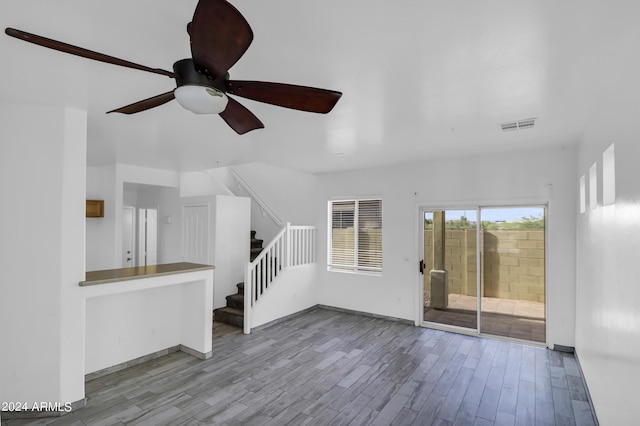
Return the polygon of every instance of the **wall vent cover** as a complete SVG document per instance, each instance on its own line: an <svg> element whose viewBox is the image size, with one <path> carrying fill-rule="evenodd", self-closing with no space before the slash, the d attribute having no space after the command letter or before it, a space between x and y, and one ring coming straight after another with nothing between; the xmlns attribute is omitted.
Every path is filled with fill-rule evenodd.
<svg viewBox="0 0 640 426"><path fill-rule="evenodd" d="M529 129L535 127L535 118L531 118L529 119L525 119L517 121L505 123L500 123L500 127L503 132L516 131L522 129Z"/></svg>

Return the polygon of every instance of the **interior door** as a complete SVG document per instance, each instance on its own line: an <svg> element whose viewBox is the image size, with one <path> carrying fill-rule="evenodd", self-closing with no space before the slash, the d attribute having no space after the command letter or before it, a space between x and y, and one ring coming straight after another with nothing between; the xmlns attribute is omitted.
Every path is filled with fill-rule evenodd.
<svg viewBox="0 0 640 426"><path fill-rule="evenodd" d="M158 208L138 208L138 262L138 266L156 265L158 260Z"/></svg>
<svg viewBox="0 0 640 426"><path fill-rule="evenodd" d="M201 264L208 264L212 262L209 259L209 209L208 205L198 205L194 206L185 206L183 212L183 261Z"/></svg>
<svg viewBox="0 0 640 426"><path fill-rule="evenodd" d="M134 257L135 237L135 207L123 207L122 222L122 267L131 267L135 265Z"/></svg>

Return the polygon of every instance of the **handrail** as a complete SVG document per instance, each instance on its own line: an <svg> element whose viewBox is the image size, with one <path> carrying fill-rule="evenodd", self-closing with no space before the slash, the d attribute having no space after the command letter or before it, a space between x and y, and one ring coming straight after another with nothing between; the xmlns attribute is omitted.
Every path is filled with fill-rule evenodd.
<svg viewBox="0 0 640 426"><path fill-rule="evenodd" d="M244 290L244 333L249 334L250 330L251 314L251 310L253 306L267 289L277 274L280 270L286 268L286 254L285 250L286 234L288 226L285 226L261 252L253 261L249 262L245 271Z"/></svg>
<svg viewBox="0 0 640 426"><path fill-rule="evenodd" d="M229 172L236 181L250 196L275 223L280 226L284 227L285 223L275 214L257 194L251 188L240 176L232 167L228 167Z"/></svg>
<svg viewBox="0 0 640 426"><path fill-rule="evenodd" d="M204 174L205 173L219 186L228 194L226 195L235 195L229 188L214 175L211 171L212 170L204 170Z"/></svg>
<svg viewBox="0 0 640 426"><path fill-rule="evenodd" d="M249 266L254 266L258 264L259 260L260 259L264 257L276 244L278 241L287 231L289 224L288 224L278 232L271 242L267 244L267 246L263 248L259 255L253 261L249 263Z"/></svg>

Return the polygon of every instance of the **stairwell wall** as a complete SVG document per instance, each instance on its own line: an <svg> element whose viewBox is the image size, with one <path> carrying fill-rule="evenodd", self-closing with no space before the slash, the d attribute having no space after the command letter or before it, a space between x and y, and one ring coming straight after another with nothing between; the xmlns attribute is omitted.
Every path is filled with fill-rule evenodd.
<svg viewBox="0 0 640 426"><path fill-rule="evenodd" d="M293 225L307 225L314 224L316 219L316 213L312 204L318 180L317 176L265 164L255 162L232 167L234 170L248 185L284 223L289 222ZM265 243L271 239L265 238Z"/></svg>
<svg viewBox="0 0 640 426"><path fill-rule="evenodd" d="M251 323L252 327L256 327L304 310L317 305L318 299L316 280L318 264L308 264L300 266L288 268L264 294L254 308L251 315Z"/></svg>

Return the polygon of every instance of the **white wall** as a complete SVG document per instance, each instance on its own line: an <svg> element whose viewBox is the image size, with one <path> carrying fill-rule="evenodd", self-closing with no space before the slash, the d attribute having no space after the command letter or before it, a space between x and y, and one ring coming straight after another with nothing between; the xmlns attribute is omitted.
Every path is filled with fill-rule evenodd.
<svg viewBox="0 0 640 426"><path fill-rule="evenodd" d="M86 112L70 109L8 104L0 104L0 198L4 201L0 213L0 321L3 326L3 347L0 353L0 401L23 401L31 405L35 402L75 402L84 399L84 304L78 283L84 280L84 263L86 144Z"/></svg>
<svg viewBox="0 0 640 426"><path fill-rule="evenodd" d="M86 235L86 270L91 271L118 268L122 267L122 207L131 203L131 194L125 193L124 183L132 183L152 186L178 188L179 184L179 174L172 171L147 168L123 164L116 164L102 167L87 167L86 180L87 191L86 195L87 199L104 199L104 218L87 218Z"/></svg>
<svg viewBox="0 0 640 426"><path fill-rule="evenodd" d="M213 235L214 243L214 264L216 268L216 281L214 291L214 308L226 306L226 296L237 293L236 284L244 281L244 271L249 261L250 249L250 199L242 197L216 195L215 202Z"/></svg>
<svg viewBox="0 0 640 426"><path fill-rule="evenodd" d="M317 283L317 273L319 266L318 264L311 264L288 268L261 297L253 309L251 315L251 327L257 327L286 316L305 310L318 304Z"/></svg>
<svg viewBox="0 0 640 426"><path fill-rule="evenodd" d="M185 197L209 195L213 195L217 194L224 195L234 195L225 185L221 183L214 177L215 175L206 171L196 171L194 172L184 172L180 173L180 196Z"/></svg>
<svg viewBox="0 0 640 426"><path fill-rule="evenodd" d="M548 296L547 343L574 346L575 248L574 212L576 208L575 148L563 148L485 156L464 157L384 168L318 176L318 188L313 205L318 215L317 220L319 240L318 250L319 272L318 285L319 303L354 310L417 321L419 313L421 277L418 272L419 252L419 206L448 207L529 203L549 203L548 215L547 292ZM327 202L330 197L381 196L383 201L383 274L379 276L332 272L327 271Z"/></svg>
<svg viewBox="0 0 640 426"><path fill-rule="evenodd" d="M86 223L86 271L92 271L116 268L117 261L115 257L116 253L116 221L116 191L115 182L116 174L115 165L100 167L87 167L86 178L86 199L104 200L104 218L87 218Z"/></svg>
<svg viewBox="0 0 640 426"><path fill-rule="evenodd" d="M249 163L241 165L233 166L233 169L246 183L284 223L289 222L293 225L308 225L316 221L316 213L311 202L314 198L317 176L277 167L262 163Z"/></svg>
<svg viewBox="0 0 640 426"><path fill-rule="evenodd" d="M581 175L585 175L587 182L587 212L577 214L577 279L576 350L600 423L604 425L638 424L640 417L640 406L637 402L637 381L640 376L640 260L640 170L638 163L640 156L640 138L637 125L640 120L638 104L640 97L640 61L637 54L620 56L626 58L622 62L609 64L612 70L616 70L615 83L600 102L600 109L594 116L579 149L578 171L574 177L577 183ZM602 206L602 153L613 143L615 147L615 169L616 191L615 204ZM640 31L637 25L631 25L631 34L625 34L624 42L610 46L628 52L636 52ZM589 169L593 163L597 163L597 207L593 210L589 209Z"/></svg>

